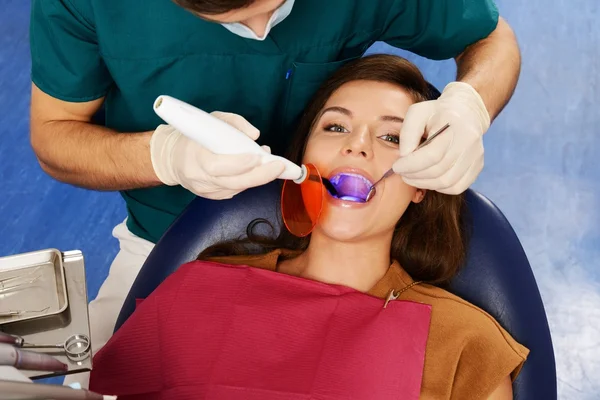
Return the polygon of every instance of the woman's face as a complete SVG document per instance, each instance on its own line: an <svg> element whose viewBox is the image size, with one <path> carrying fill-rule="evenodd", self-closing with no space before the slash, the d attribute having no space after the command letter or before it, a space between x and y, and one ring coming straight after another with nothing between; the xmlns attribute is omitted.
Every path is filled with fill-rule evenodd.
<svg viewBox="0 0 600 400"><path fill-rule="evenodd" d="M342 198L335 198L328 193L323 213L315 230L335 239L345 241L392 234L396 224L410 203L422 201L424 192L404 183L399 175L394 174L378 184L376 194L369 202L351 201L352 196L363 196L374 182L381 178L399 157L399 136L404 116L413 101L406 91L392 84L372 81L353 81L340 87L327 101L310 134L302 163L312 163L318 168L321 174L335 184Z"/></svg>

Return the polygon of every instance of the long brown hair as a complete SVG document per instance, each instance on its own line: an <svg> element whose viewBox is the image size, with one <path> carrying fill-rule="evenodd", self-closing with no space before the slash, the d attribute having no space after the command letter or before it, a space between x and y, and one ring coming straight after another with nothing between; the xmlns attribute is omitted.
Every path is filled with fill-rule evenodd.
<svg viewBox="0 0 600 400"><path fill-rule="evenodd" d="M444 287L455 276L465 257L468 239L465 227L466 209L463 195L447 195L433 191L428 191L421 203L411 203L396 225L391 247L391 259L397 260L413 279ZM286 157L295 163L301 164L310 133L328 99L340 86L353 81L362 80L384 82L394 84L408 92L415 102L419 102L434 99L439 93L428 83L415 65L398 56L379 54L364 57L351 62L342 67L323 83L305 109ZM202 252L197 259L205 259L216 256L239 255L262 253L278 248L304 251L308 246L310 239L293 237L284 227L277 238L271 238L252 233L255 222L265 222L257 220L247 229L248 239L230 241L211 246Z"/></svg>

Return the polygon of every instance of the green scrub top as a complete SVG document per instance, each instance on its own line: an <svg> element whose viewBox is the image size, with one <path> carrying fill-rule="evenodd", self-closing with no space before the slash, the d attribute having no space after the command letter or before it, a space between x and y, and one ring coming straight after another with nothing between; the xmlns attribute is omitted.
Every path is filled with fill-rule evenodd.
<svg viewBox="0 0 600 400"><path fill-rule="evenodd" d="M30 32L32 63L32 81L44 92L58 99L71 102L83 102L105 97L106 126L122 133L154 130L163 121L153 112L153 102L160 95L170 95L210 112L216 110L240 114L261 131L260 144L269 144L275 154L282 154L292 134L295 122L312 95L323 81L344 63L361 56L377 40L431 59L439 60L455 57L469 45L487 36L498 24L498 9L492 0L296 0L291 15L272 29L265 41L241 38L218 24L205 21L168 0L33 0ZM181 187L160 187L122 191L128 210L128 228L136 235L155 243L195 196Z"/></svg>

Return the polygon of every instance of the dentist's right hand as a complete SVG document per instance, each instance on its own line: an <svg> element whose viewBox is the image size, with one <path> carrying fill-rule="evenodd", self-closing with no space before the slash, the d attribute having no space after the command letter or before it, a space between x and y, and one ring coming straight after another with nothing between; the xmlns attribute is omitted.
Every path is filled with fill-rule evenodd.
<svg viewBox="0 0 600 400"><path fill-rule="evenodd" d="M264 185L274 180L283 173L285 166L281 161L274 161L261 165L261 156L253 154L225 155L217 155L185 136L169 125L160 125L153 133L150 143L150 150L152 163L155 172L160 181L169 186L180 185L198 196L215 200L228 199L249 188ZM215 111L211 114L236 128L254 140L258 139L259 131L240 115ZM270 150L263 146L268 151Z"/></svg>

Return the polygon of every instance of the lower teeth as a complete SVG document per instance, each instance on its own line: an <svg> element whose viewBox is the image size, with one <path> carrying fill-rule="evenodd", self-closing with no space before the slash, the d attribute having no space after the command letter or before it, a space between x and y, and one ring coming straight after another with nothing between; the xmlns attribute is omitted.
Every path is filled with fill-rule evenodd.
<svg viewBox="0 0 600 400"><path fill-rule="evenodd" d="M353 196L346 195L342 195L340 196L335 196L336 198L347 201L362 202L366 201L362 198Z"/></svg>

